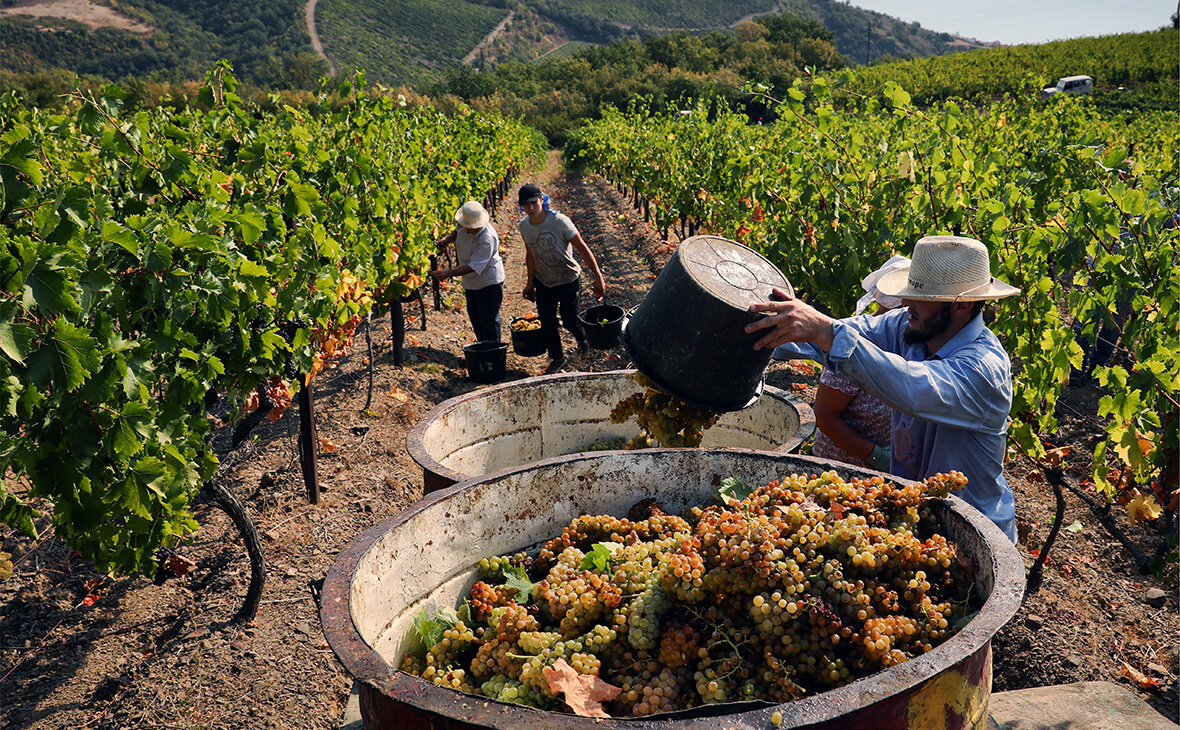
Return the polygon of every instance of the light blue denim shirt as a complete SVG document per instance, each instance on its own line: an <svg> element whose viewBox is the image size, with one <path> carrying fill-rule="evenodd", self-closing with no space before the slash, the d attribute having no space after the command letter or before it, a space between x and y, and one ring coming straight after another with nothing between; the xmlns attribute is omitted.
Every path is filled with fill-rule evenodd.
<svg viewBox="0 0 1180 730"><path fill-rule="evenodd" d="M997 338L984 324L981 315L974 318L936 353L929 353L925 343L905 344L902 335L909 318L908 309L899 309L877 317L865 315L841 320L834 323L834 341L828 354L812 344L789 343L776 347L773 356L780 360L805 358L817 361L852 380L892 408L892 474L917 481L940 472L961 471L969 482L959 495L992 520L1016 542L1014 496L1002 472L1012 395L1010 359Z"/></svg>

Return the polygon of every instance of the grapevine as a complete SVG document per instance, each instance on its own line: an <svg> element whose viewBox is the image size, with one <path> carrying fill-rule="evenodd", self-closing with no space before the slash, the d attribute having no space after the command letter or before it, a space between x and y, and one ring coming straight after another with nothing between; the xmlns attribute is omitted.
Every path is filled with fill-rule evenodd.
<svg viewBox="0 0 1180 730"><path fill-rule="evenodd" d="M228 63L210 69L194 107L123 111L124 90L109 85L96 95L75 91L60 114L28 108L13 94L0 97L0 228L3 301L0 305L0 454L0 520L29 535L36 534L34 501L48 501L57 535L107 573L155 574L157 549L174 547L198 528L190 504L218 467L205 403L217 395L239 403L277 419L289 403L295 377L304 384L348 350L357 325L374 308L405 295L422 280L438 229L461 201L488 191L542 147L535 132L502 117L404 107L381 89L371 93L356 85L341 98L326 89L303 105L264 112L238 98Z"/></svg>
<svg viewBox="0 0 1180 730"><path fill-rule="evenodd" d="M562 658L580 674L592 674L621 689L611 714L638 716L744 699L786 702L843 685L927 652L951 636L970 614L971 582L954 546L941 535L928 502L966 485L961 473L939 474L918 485L899 485L877 477L845 481L833 471L817 475L791 475L757 488L742 500L723 493L718 504L691 508L688 520L666 514L648 499L629 518L583 515L542 546L527 572L536 589L531 603L505 602L505 578L492 577L495 565L507 576L522 556L483 559L471 599L483 614L482 626L470 629L460 621L421 655L407 654L402 669L444 686L475 692L465 676L479 679L478 692L495 699L560 711L565 706L546 681L543 670Z"/></svg>
<svg viewBox="0 0 1180 730"><path fill-rule="evenodd" d="M1023 290L1022 296L999 303L989 324L1013 359L1014 393L1009 436L1013 447L1037 459L1048 451L1041 435L1057 432L1057 404L1066 383L1084 373L1083 350L1103 341L1115 354L1091 373L1106 395L1085 416L1106 430L1093 452L1091 479L1100 492L1127 505L1132 520L1148 519L1177 504L1173 450L1180 421L1180 353L1175 337L1180 318L1175 292L1180 286L1180 175L1175 112L1149 112L1127 117L1105 116L1081 99L1059 99L1043 105L1026 96L1005 98L978 110L949 100L936 110L919 108L905 89L870 69L863 72L876 93L855 99L860 114L839 114L862 87L855 76L797 81L783 101L764 99L781 117L774 125L750 127L742 116L702 104L684 114L608 111L576 133L568 148L615 182L649 201L656 225L665 230L677 221L697 222L704 230L744 242L777 263L811 302L839 316L851 312L857 281L895 253L908 253L917 239L930 234L960 234L982 240L993 254L992 273ZM1161 31L1152 42L1153 54L1165 52L1176 31Z"/></svg>

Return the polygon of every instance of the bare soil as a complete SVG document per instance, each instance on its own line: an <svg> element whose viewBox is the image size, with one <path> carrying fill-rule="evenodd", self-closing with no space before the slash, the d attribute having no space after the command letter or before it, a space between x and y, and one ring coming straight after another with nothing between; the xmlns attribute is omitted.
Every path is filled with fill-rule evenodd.
<svg viewBox="0 0 1180 730"><path fill-rule="evenodd" d="M102 27L110 27L138 34L145 35L152 33L154 28L124 15L111 7L94 3L87 0L41 0L36 2L0 9L0 14L9 15L29 15L35 17L58 18L80 22L93 30Z"/></svg>
<svg viewBox="0 0 1180 730"><path fill-rule="evenodd" d="M352 355L317 380L316 405L321 448L321 503L308 505L296 452L297 415L294 408L275 423L264 423L225 470L225 482L239 495L262 532L269 575L258 617L246 626L229 623L245 594L250 568L238 535L223 513L203 504L196 509L202 527L182 553L197 563L192 573L157 586L144 579L105 579L46 530L41 541L31 542L0 527L1 549L15 555L16 574L0 588L0 728L338 728L352 682L327 645L318 621L317 589L338 552L362 530L412 504L422 493L421 472L406 453L405 436L414 423L440 401L479 387L465 376L461 346L473 340L457 288L444 294L443 311L434 311L428 300L424 332L416 307L407 334L405 367L394 367L388 316L374 324L372 402L368 403L368 372L363 337ZM1174 722L1177 718L1177 587L1138 574L1126 551L1073 496L1069 495L1065 525L1051 554L1043 585L993 643L995 691L1087 680L1124 682ZM545 186L557 207L571 216L600 260L607 280L609 302L635 306L672 252L618 192L598 178L565 170L553 155L531 178ZM1045 538L1055 502L1047 485L1028 480L1028 468L1017 459L1009 472L1029 537L1020 548L1031 566L1030 548ZM514 225L518 212L512 196L496 212L494 224L502 235L507 271L504 322L532 308L521 296L525 252ZM1065 413L1057 444L1091 450L1097 425ZM776 363L767 380L778 387L805 386L804 397L813 397L815 378ZM595 352L567 367L598 372L627 366L623 351ZM539 374L547 358L521 358L509 352L507 381ZM1155 689L1141 690L1122 677L1122 662L1160 681ZM1118 523L1145 547L1160 536L1130 528L1120 514ZM1092 389L1069 388L1066 405L1097 397ZM96 604L83 604L90 580L101 580ZM1167 592L1161 606L1149 605L1146 592L1155 587ZM1085 475L1079 457L1069 476L1077 483Z"/></svg>

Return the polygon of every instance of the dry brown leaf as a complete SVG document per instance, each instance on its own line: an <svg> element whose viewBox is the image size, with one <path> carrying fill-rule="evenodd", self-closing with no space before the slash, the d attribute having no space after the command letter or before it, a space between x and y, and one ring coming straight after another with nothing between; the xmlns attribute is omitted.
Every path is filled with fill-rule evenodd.
<svg viewBox="0 0 1180 730"><path fill-rule="evenodd" d="M339 448L339 444L328 438L320 438L319 443L321 451L329 453L336 452Z"/></svg>
<svg viewBox="0 0 1180 730"><path fill-rule="evenodd" d="M581 675L563 659L559 659L550 667L544 669L544 675L552 691L563 693L566 704L579 716L607 718L611 716L603 709L602 702L613 700L621 692L621 688L611 685L595 675Z"/></svg>
<svg viewBox="0 0 1180 730"><path fill-rule="evenodd" d="M1159 686L1159 680L1148 676L1137 670L1124 661L1122 664L1122 676L1128 677L1138 686L1142 689L1150 689Z"/></svg>
<svg viewBox="0 0 1180 730"><path fill-rule="evenodd" d="M185 576L196 566L195 562L181 555L176 554L172 554L163 562L163 568L170 571L178 576Z"/></svg>
<svg viewBox="0 0 1180 730"><path fill-rule="evenodd" d="M1051 466L1059 466L1062 462L1072 451L1071 447L1059 447L1047 451L1045 455L1045 461Z"/></svg>

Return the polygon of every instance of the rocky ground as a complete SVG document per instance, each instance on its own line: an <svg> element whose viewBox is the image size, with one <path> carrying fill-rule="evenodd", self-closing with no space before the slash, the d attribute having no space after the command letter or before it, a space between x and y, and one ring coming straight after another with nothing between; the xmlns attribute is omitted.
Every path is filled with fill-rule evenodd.
<svg viewBox="0 0 1180 730"><path fill-rule="evenodd" d="M260 427L223 475L226 483L241 497L262 532L269 575L257 619L243 626L229 623L245 592L250 567L236 532L223 513L205 504L197 509L202 528L182 553L197 563L192 573L157 586L144 579L106 579L73 555L47 528L36 543L0 528L1 549L15 555L16 574L0 588L0 728L338 728L352 682L327 645L318 620L317 590L336 554L362 530L412 504L421 494L421 472L405 451L405 435L419 418L444 399L481 387L466 379L461 347L473 339L459 295L445 291L442 312L427 306L425 332L417 308L407 336L405 366L394 367L388 317L374 324L372 401L364 345L317 381L316 402L320 439L321 502L308 505L296 452L297 413ZM994 641L995 690L1102 679L1127 684L1173 721L1177 720L1177 600L1175 584L1138 574L1127 552L1076 498L1067 495L1068 509L1041 588ZM564 170L555 156L531 175L551 193L555 206L572 217L604 267L611 303L636 305L672 251L631 209L627 200L599 179ZM1014 459L1010 470L1020 515L1029 528L1021 549L1029 565L1049 526L1055 500L1045 483L1031 480L1028 466ZM515 229L516 209L512 199L495 211L508 269L504 322L532 307L518 295L523 285L524 249ZM1090 449L1097 425L1065 413L1056 444ZM592 352L566 369L609 370L627 366L623 351ZM776 364L767 377L772 385L802 384L811 399L815 378ZM541 373L547 358L521 358L509 352L507 381ZM1159 683L1141 690L1123 676L1123 663ZM1159 536L1129 527L1120 514L1119 525L1144 547ZM1090 388L1068 388L1064 402L1075 404L1096 396ZM1069 475L1076 483L1085 476L1079 462Z"/></svg>

